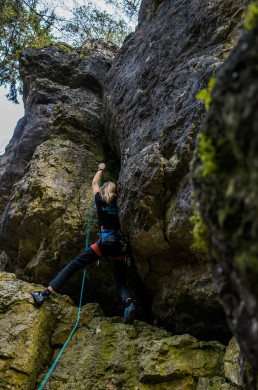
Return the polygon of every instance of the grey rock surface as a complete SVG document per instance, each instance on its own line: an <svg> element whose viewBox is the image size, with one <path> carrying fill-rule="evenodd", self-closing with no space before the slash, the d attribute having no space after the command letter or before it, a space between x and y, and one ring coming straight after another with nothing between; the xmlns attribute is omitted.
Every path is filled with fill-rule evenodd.
<svg viewBox="0 0 258 390"><path fill-rule="evenodd" d="M224 362L225 377L234 385L239 387L243 386L239 364L240 360L239 358L240 348L237 341L235 337L233 337L230 341L225 353Z"/></svg>
<svg viewBox="0 0 258 390"><path fill-rule="evenodd" d="M134 325L123 325L121 317L108 318L104 316L101 307L93 302L82 307L78 326L65 348L54 370L45 384L44 389L76 390L81 389L104 390L195 390L197 384L216 378L216 383L226 383L228 389L233 389L225 379L223 361L225 353L225 346L216 341L202 342L188 334L172 336L169 332L136 320ZM39 387L74 327L78 314L78 308L74 306L70 298L55 293L39 308L34 305L29 291L45 288L43 286L27 283L19 279L13 274L2 272L0 276L0 383L1 389L24 390L32 390ZM223 390L217 386L215 390ZM202 386L198 390L205 390Z"/></svg>
<svg viewBox="0 0 258 390"><path fill-rule="evenodd" d="M93 194L91 183L100 162L108 160L111 176L108 172L103 176L107 180L117 178L119 162L109 150L104 132L104 124L102 104L102 86L117 47L102 40L96 41L86 41L82 48L74 49L65 45L52 46L41 49L28 48L23 51L21 57L21 74L24 81L25 118L21 120L5 155L1 158L3 170L0 180L3 191L1 195L2 208L1 229L1 246L8 258L8 269L24 279L40 283L48 284L59 270L85 249L86 226ZM113 301L109 296L116 296L111 267L106 263L94 268L86 274L90 279L87 288L87 299L91 300L93 296L104 303ZM82 274L78 273L65 287L75 298L79 297ZM95 213L90 243L98 238ZM114 302L107 307L117 307L118 298L114 298ZM28 151L26 157L20 158L20 152ZM103 289L96 289L102 279Z"/></svg>
<svg viewBox="0 0 258 390"><path fill-rule="evenodd" d="M95 101L95 106L91 109L96 111L101 104L97 97L101 98L103 82L109 69L117 47L100 40L95 42L88 40L81 48L76 50L67 45L52 46L41 50L28 48L22 52L20 62L20 71L23 82L25 115L18 123L11 140L4 155L0 157L0 186L1 190L0 203L0 214L2 214L8 202L13 184L23 176L37 146L49 139L49 121L57 104L71 104L80 106L85 99L85 107L91 100Z"/></svg>
<svg viewBox="0 0 258 390"><path fill-rule="evenodd" d="M159 323L169 325L173 330L177 327L174 314L175 302L181 302L188 321L181 320L182 327L189 332L188 323L196 324L196 335L202 334L204 328L214 329L214 337L223 337L227 332L220 305L211 281L209 268L206 255L192 248L191 226L189 219L193 211L192 186L189 177L189 166L195 146L195 141L204 111L203 103L196 99L196 94L207 85L210 78L214 75L237 41L241 27L241 18L248 2L227 0L218 2L214 1L167 1L161 3L157 1L142 1L138 30L126 40L115 59L108 75L104 97L109 141L121 159L121 169L119 177L119 202L122 227L130 238L137 269L145 285L153 303L152 308ZM205 290L200 289L196 296L194 286L201 285L203 279L210 280L209 296L210 300L209 305ZM203 315L199 317L200 303ZM191 299L182 292L189 292ZM185 286L185 276L187 281L188 290Z"/></svg>
<svg viewBox="0 0 258 390"><path fill-rule="evenodd" d="M211 238L210 256L216 285L220 295L230 326L237 339L244 354L255 370L256 378L249 388L257 388L258 356L258 290L257 286L258 269L257 265L258 247L257 241L258 229L257 217L258 203L257 169L258 131L258 113L257 109L258 99L258 70L257 65L258 27L256 19L253 29L246 31L238 45L219 72L212 96L211 106L202 126L203 147L198 146L193 172L195 190L200 202L200 209ZM211 148L213 152L209 161L212 171L208 170L206 175L203 174L206 164L203 157Z"/></svg>
<svg viewBox="0 0 258 390"><path fill-rule="evenodd" d="M192 186L189 175L189 167L204 110L203 103L196 99L196 93L206 86L210 77L214 75L238 40L242 16L248 1L222 0L219 8L217 1L168 1L162 2L142 2L138 31L129 36L111 64L117 48L102 41L87 41L81 49L73 49L65 44L41 49L26 49L21 55L21 73L24 81L25 117L20 124L5 156L0 158L2 187L1 251L5 252L9 270L27 280L47 284L57 272L85 247L84 239L91 195L91 181L99 161L109 161L109 170L103 180L116 179L121 165L118 184L120 217L123 230L130 240L133 258L130 278L140 315L147 319L150 304L156 324L177 333L188 333L206 340L215 339L226 341L231 337L219 299L213 284L206 254L194 248L189 219L193 211ZM109 264L102 262L100 267L93 265L87 271L87 301L99 300L109 315L117 313L118 301L114 292L114 282ZM81 274L72 278L64 290L76 299L80 293ZM103 112L102 92L104 87L105 116ZM27 157L18 157L28 147ZM93 228L91 242L98 238Z"/></svg>

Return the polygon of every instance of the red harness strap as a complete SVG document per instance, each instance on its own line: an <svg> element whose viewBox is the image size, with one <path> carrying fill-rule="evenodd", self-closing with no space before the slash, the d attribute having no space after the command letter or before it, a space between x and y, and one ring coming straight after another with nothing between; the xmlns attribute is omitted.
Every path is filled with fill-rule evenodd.
<svg viewBox="0 0 258 390"><path fill-rule="evenodd" d="M102 254L99 247L96 243L95 243L91 245L91 247L98 256L100 259L102 256ZM112 257L114 260L125 260L126 256L125 258L125 255L120 255L122 256Z"/></svg>
<svg viewBox="0 0 258 390"><path fill-rule="evenodd" d="M125 260L125 256L123 254L122 256L114 257L112 258L115 260Z"/></svg>
<svg viewBox="0 0 258 390"><path fill-rule="evenodd" d="M100 259L102 256L101 252L97 244L95 243L91 245L91 247L98 256Z"/></svg>

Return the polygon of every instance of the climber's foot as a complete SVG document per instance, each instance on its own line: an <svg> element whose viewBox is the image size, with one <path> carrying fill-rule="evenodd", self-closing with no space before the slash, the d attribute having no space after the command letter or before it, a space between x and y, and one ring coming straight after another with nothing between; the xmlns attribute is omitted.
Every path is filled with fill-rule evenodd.
<svg viewBox="0 0 258 390"><path fill-rule="evenodd" d="M49 295L44 294L43 295L44 291L43 292L39 291L38 292L34 291L29 294L31 294L33 298L35 303L39 306L41 306L44 302L47 298L48 300Z"/></svg>
<svg viewBox="0 0 258 390"><path fill-rule="evenodd" d="M124 311L124 318L123 323L126 324L133 324L135 316L135 307L134 302L131 298L129 302L128 302L126 307Z"/></svg>

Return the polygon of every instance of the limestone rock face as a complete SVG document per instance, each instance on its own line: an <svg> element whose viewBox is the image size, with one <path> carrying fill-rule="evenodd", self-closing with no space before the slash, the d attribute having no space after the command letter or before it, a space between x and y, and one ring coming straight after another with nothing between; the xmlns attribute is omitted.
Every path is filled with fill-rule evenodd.
<svg viewBox="0 0 258 390"><path fill-rule="evenodd" d="M0 183L4 191L0 193L4 210L1 221L1 246L8 259L8 268L24 279L46 284L51 281L58 271L62 268L85 248L86 227L93 194L91 186L91 182L100 162L108 160L110 170L115 178L119 168L119 164L107 147L104 129L102 103L102 88L106 74L110 68L116 47L103 41L87 41L81 49L73 49L67 46L52 46L40 50L29 48L23 51L21 57L21 73L24 83L24 94L26 114L22 121L27 123L23 127L19 124L13 139L3 159L5 163ZM88 301L93 294L96 300L99 295L103 295L103 303L110 298L104 298L114 294L114 284L109 282L112 273L105 263L99 270L97 278L90 278L88 285ZM74 295L79 295L80 290L81 274L77 274L65 288L74 290ZM102 290L94 295L101 276L103 285L108 284L109 291ZM97 238L97 221L92 226L92 234L90 242ZM28 150L27 157L19 158L20 150ZM109 174L105 173L105 179L113 179ZM13 175L13 169L17 169L19 174ZM30 139L35 140L30 145Z"/></svg>
<svg viewBox="0 0 258 390"><path fill-rule="evenodd" d="M154 17L159 5L163 3L163 0L142 0L140 7L138 18L138 29L142 23L146 21L146 22L150 22L153 17Z"/></svg>
<svg viewBox="0 0 258 390"><path fill-rule="evenodd" d="M240 371L239 362L239 356L240 350L239 346L235 337L233 337L230 341L230 342L226 350L224 361L224 365L225 375L228 380L233 384L240 387L243 385Z"/></svg>
<svg viewBox="0 0 258 390"><path fill-rule="evenodd" d="M29 284L18 279L14 274L6 273L0 273L0 386L1 389L22 389L31 390L35 389L35 385L39 374L45 365L49 363L53 355L53 349L51 337L54 337L54 341L60 343L60 328L64 338L73 325L69 320L74 317L76 321L76 313L78 309L73 306L70 298L55 295L51 299L51 304L44 305L39 309L34 306L33 299L29 292L35 290L42 290L43 286L33 284ZM87 322L93 318L91 313L98 315L102 315L101 309L96 305L89 305L86 313L84 309L82 312L82 320ZM65 321L69 322L65 327Z"/></svg>
<svg viewBox="0 0 258 390"><path fill-rule="evenodd" d="M40 50L28 48L23 51L20 60L20 70L23 83L24 94L25 116L18 122L14 135L7 148L5 155L0 157L0 186L1 190L0 205L0 216L9 200L13 184L23 177L27 165L31 159L36 147L49 138L49 122L52 118L53 111L64 104L67 104L67 111L71 105L77 106L77 115L84 101L84 110L88 115L88 122L97 116L100 121L102 87L106 74L110 68L112 60L118 48L101 40L93 41L88 40L81 49L75 50L66 45L54 46ZM73 117L73 122L77 121Z"/></svg>
<svg viewBox="0 0 258 390"><path fill-rule="evenodd" d="M119 202L122 227L130 238L137 269L153 302L152 307L158 322L173 329L179 329L191 332L189 324L195 324L195 335L202 335L205 327L215 337L224 337L227 331L219 303L212 284L206 255L192 248L191 225L189 221L193 208L192 187L189 178L189 165L195 145L195 139L204 110L202 102L197 101L196 94L207 85L208 81L222 63L238 39L241 18L248 1L223 0L202 1L175 1L169 0L162 3L158 1L142 1L138 30L127 39L114 61L106 83L105 103L109 142L121 158L121 169L119 179L120 198ZM180 301L186 320L182 317L175 319L175 303L180 308ZM210 293L207 300L207 288Z"/></svg>
<svg viewBox="0 0 258 390"><path fill-rule="evenodd" d="M121 317L110 318L104 317L100 306L92 303L82 307L80 320L76 331L68 343L59 361L44 388L49 389L84 389L101 390L105 389L122 390L191 390L205 388L200 385L207 380L229 386L215 389L234 389L225 378L223 364L226 347L217 342L202 342L187 334L178 336L173 336L165 330L159 329L139 321L135 321L135 326L123 326ZM39 386L76 323L78 308L74 307L70 298L55 293L39 308L35 307L29 292L36 289L43 289L43 286L30 284L17 279L14 274L0 273L0 352L0 387L4 389L21 390L33 390Z"/></svg>
<svg viewBox="0 0 258 390"><path fill-rule="evenodd" d="M40 312L34 307L29 291L34 290L35 286L30 285L18 280L14 274L8 274L2 273L0 280L0 352L0 387L3 389L34 389L37 377L42 366L48 362L52 355L52 350L49 340L52 333L55 321L53 319L54 312L50 315L49 306L46 305Z"/></svg>
<svg viewBox="0 0 258 390"><path fill-rule="evenodd" d="M48 133L47 124L49 117L49 112L40 105L32 108L29 113L19 120L15 129L13 137L7 147L4 155L0 157L0 185L1 189L0 204L0 214L1 216L9 200L13 184L17 181L24 175L25 169L32 156L34 151L37 146L48 138L47 133Z"/></svg>
<svg viewBox="0 0 258 390"><path fill-rule="evenodd" d="M232 330L237 338L241 348L253 367L258 373L258 268L257 264L258 250L258 212L258 178L257 174L258 126L258 70L257 65L258 49L258 27L257 23L253 29L245 32L239 44L219 72L212 96L211 106L202 126L202 144L199 145L193 171L195 190L200 202L200 209L209 232L211 243L210 254L216 286L218 290ZM210 155L209 159L205 161L205 156Z"/></svg>

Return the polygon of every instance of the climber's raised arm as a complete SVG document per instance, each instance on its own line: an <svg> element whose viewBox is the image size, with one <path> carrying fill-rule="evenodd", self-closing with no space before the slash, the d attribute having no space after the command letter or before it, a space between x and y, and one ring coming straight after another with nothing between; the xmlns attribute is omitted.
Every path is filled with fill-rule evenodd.
<svg viewBox="0 0 258 390"><path fill-rule="evenodd" d="M99 193L99 180L102 172L106 167L107 166L103 163L100 163L98 169L98 170L94 177L92 182L92 186L94 194L95 195L98 191Z"/></svg>

